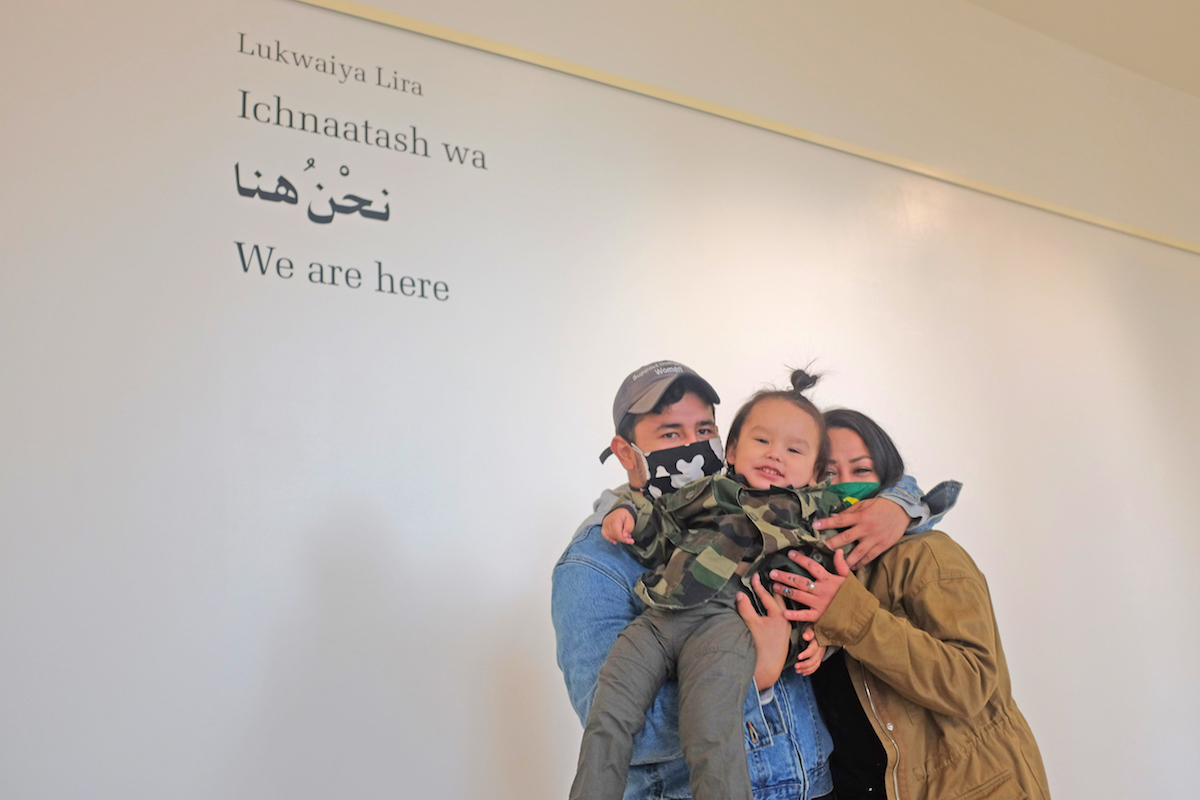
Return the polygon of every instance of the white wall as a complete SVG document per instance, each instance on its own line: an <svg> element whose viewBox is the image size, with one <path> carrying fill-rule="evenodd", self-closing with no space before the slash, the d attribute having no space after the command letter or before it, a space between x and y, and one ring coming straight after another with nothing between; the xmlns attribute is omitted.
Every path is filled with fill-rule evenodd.
<svg viewBox="0 0 1200 800"><path fill-rule="evenodd" d="M1200 99L1118 67L962 0L919 0L903 3L764 0L750 4L616 0L612 2L566 3L538 0L499 4L460 0L378 0L377 7L638 80L938 168L957 175L1190 242L1200 242L1200 166L1195 143L1200 135Z"/></svg>
<svg viewBox="0 0 1200 800"><path fill-rule="evenodd" d="M1184 671L1196 661L1197 545L1184 488L1197 481L1200 274L1194 256L666 104L284 0L194 5L50 3L4 10L4 29L22 32L5 50L1 155L0 400L0 794L13 797L560 797L569 781L579 732L555 666L548 615L549 569L600 487L619 482L615 466L599 467L613 389L633 366L668 355L700 368L723 392L722 423L747 393L813 357L830 373L817 400L862 407L889 427L923 483L958 476L968 487L948 526L989 574L1018 698L1039 739L1058 798L1185 793L1200 697ZM578 16L571 50L538 45L556 17L532 3L500 19L486 7L450 6L425 18L502 39L488 24L516 26L510 42L781 118L766 101L736 102L738 86L707 79L686 24L711 25L692 5L651 7L647 18L677 21L675 37L635 27L653 46L604 37L609 12ZM346 119L420 126L436 157L426 160L238 118L240 89ZM237 33L348 63L391 66L423 81L419 99L239 55ZM307 282L309 261L370 268L378 258L393 272L447 281L451 299L441 304ZM326 183L392 203L387 223L346 215L318 226L304 216L317 180L301 168L314 157ZM889 65L862 60L861 92L835 91L847 131L822 130L862 144L879 80L899 80ZM942 3L889 34L901 40L929 22L971 14L980 40L1004 54L1023 33L1003 20ZM233 163L294 181L302 197L296 206L237 195ZM271 244L297 262L295 279L243 272L234 242ZM723 19L730 65L758 39L747 17ZM486 150L486 172L437 158L442 140ZM1132 148L1125 156L1193 169L1181 150ZM697 86L672 85L650 67L670 63ZM1095 88L1128 98L1117 81L1099 77ZM791 92L821 94L811 83L778 81ZM1061 72L1048 91L1076 94ZM971 127L955 133L965 155Z"/></svg>

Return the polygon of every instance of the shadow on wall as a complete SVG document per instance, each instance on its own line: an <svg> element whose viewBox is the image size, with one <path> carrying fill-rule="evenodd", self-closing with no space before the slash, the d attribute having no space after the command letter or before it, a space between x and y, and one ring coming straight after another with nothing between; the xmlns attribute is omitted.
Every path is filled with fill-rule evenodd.
<svg viewBox="0 0 1200 800"><path fill-rule="evenodd" d="M526 591L506 607L489 639L496 643L480 660L486 707L479 710L478 717L484 728L480 733L490 745L489 760L483 770L490 782L472 787L471 797L488 797L506 800L531 800L561 797L561 748L553 740L554 699L566 693L555 662L552 633L546 638L536 636L535 629L550 629L548 598Z"/></svg>
<svg viewBox="0 0 1200 800"><path fill-rule="evenodd" d="M338 516L301 536L314 544L299 600L273 634L256 709L250 712L242 744L230 770L228 798L260 799L266 797L311 798L416 796L408 790L424 790L424 796L439 796L446 787L435 776L456 773L462 768L452 746L461 722L462 700L447 689L464 676L447 673L441 658L429 656L451 637L446 617L434 612L434 599L421 589L432 584L419 574L419 565L405 563L394 534L379 523L352 512Z"/></svg>
<svg viewBox="0 0 1200 800"><path fill-rule="evenodd" d="M272 636L256 706L245 714L246 726L224 781L222 796L238 800L284 797L295 800L487 797L525 799L551 796L552 772L545 757L550 741L547 713L546 663L554 667L552 644L548 655L538 650L536 628L549 628L548 613L531 592L496 605L486 579L456 578L463 588L451 587L453 557L433 566L403 557L404 535L350 512L307 532L314 545L300 599Z"/></svg>

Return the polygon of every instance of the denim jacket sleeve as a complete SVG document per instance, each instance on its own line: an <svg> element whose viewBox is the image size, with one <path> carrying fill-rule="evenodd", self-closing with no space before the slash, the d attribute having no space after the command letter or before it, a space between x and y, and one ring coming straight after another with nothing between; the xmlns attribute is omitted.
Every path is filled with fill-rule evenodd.
<svg viewBox="0 0 1200 800"><path fill-rule="evenodd" d="M632 587L644 569L622 548L605 541L600 532L598 518L594 515L582 526L553 570L551 608L552 621L555 629L558 664L563 673L570 701L582 723L586 724L600 669L619 634L644 608ZM648 713L645 728L634 738L632 760L633 765L660 762L679 757L681 750L678 734L678 701L676 684L669 680L660 691ZM606 500L616 498L607 492L596 505L600 519L611 504L601 509Z"/></svg>
<svg viewBox="0 0 1200 800"><path fill-rule="evenodd" d="M906 511L912 519L906 533L922 532L934 528L954 506L963 485L956 481L943 481L927 494L923 494L914 478L905 474L899 482L882 490L879 496L894 501Z"/></svg>

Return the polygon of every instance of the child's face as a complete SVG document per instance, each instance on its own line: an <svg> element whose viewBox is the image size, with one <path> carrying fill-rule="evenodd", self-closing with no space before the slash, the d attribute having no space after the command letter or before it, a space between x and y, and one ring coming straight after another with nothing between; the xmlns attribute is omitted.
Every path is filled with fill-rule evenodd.
<svg viewBox="0 0 1200 800"><path fill-rule="evenodd" d="M743 475L751 487L763 489L773 486L799 487L815 483L814 469L820 442L820 432L816 419L787 400L771 398L760 402L752 408L735 443L731 443L727 452L727 460L737 472Z"/></svg>

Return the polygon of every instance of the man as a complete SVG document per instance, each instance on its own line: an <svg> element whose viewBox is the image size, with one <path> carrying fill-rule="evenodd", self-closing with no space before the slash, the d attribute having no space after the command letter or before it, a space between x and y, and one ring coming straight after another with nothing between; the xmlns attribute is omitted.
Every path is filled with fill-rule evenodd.
<svg viewBox="0 0 1200 800"><path fill-rule="evenodd" d="M573 707L583 723L587 718L599 671L620 631L644 608L632 588L644 569L622 548L603 539L599 527L616 500L617 494L606 490L594 505L594 512L580 527L553 571L552 617L556 632L558 657ZM633 372L624 380L614 400L613 417L616 434L600 460L614 454L628 474L629 486L655 491L671 491L673 465L704 465L706 473L713 463L707 452L718 435L713 406L721 401L711 385L688 367L673 361L657 361ZM833 788L827 761L833 744L818 714L808 678L788 671L772 686L751 689L743 706L745 739L752 789L756 800L809 800L830 794ZM672 800L689 797L688 774L679 743L677 694L674 682L667 682L660 691L635 742L625 800ZM879 498L859 503L851 510L825 521L826 526L853 526L828 542L833 548L852 540L858 543L850 558L862 564L897 541L913 520L923 524L930 516L913 481L908 478ZM768 609L768 616L758 617L747 602L739 604L760 653L787 640L787 623L776 609Z"/></svg>

